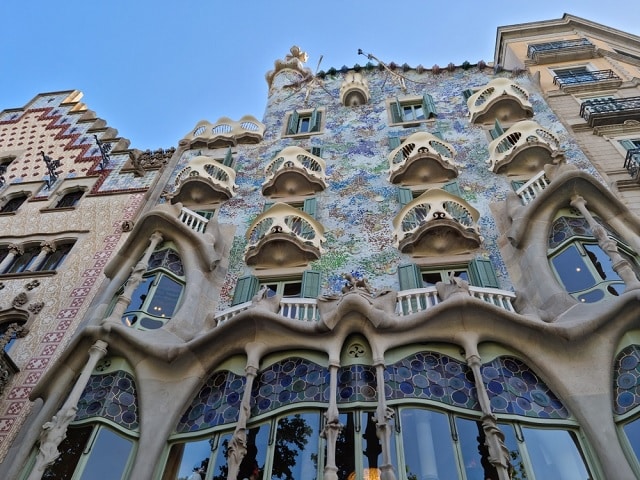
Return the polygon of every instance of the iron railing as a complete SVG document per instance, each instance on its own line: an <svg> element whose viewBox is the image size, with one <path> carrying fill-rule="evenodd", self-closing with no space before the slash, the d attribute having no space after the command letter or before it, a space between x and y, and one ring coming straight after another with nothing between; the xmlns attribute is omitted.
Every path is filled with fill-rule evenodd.
<svg viewBox="0 0 640 480"><path fill-rule="evenodd" d="M640 148L628 149L625 159L624 163L624 167L629 173L632 178L636 180L640 180Z"/></svg>
<svg viewBox="0 0 640 480"><path fill-rule="evenodd" d="M640 96L635 97L621 98L606 98L587 100L582 103L580 109L580 116L592 126L614 124L622 123L626 120L640 118Z"/></svg>
<svg viewBox="0 0 640 480"><path fill-rule="evenodd" d="M527 54L528 58L533 58L536 54L562 50L565 49L574 49L577 47L595 47L588 39L582 38L583 39L566 40L534 44L528 46Z"/></svg>
<svg viewBox="0 0 640 480"><path fill-rule="evenodd" d="M616 73L609 69L607 70L572 72L562 73L554 77L553 84L561 87L565 86L569 86L587 83L592 83L610 80L620 80L620 77Z"/></svg>

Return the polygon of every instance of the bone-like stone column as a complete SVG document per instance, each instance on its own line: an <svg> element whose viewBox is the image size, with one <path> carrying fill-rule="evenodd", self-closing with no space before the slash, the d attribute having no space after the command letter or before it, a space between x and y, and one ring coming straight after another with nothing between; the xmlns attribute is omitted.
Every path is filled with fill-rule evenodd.
<svg viewBox="0 0 640 480"><path fill-rule="evenodd" d="M237 424L232 437L229 443L228 452L228 471L227 480L237 480L237 477L241 463L247 452L247 443L246 426L247 422L250 417L250 408L251 394L254 381L257 375L257 367L248 363L245 369L245 375L246 381Z"/></svg>
<svg viewBox="0 0 640 480"><path fill-rule="evenodd" d="M375 361L377 385L377 392L378 400L375 418L376 426L376 433L382 448L382 463L379 468L381 472L380 480L396 480L396 478L391 458L391 436L393 427L391 423L394 413L392 409L387 407L385 394L384 371L384 360Z"/></svg>
<svg viewBox="0 0 640 480"><path fill-rule="evenodd" d="M330 400L328 409L325 414L326 423L323 432L321 432L321 436L326 439L326 461L324 469L324 480L338 480L337 473L338 469L336 465L336 443L338 436L344 427L339 421L339 413L337 405L337 376L339 364L336 362L331 362L329 366L330 374Z"/></svg>

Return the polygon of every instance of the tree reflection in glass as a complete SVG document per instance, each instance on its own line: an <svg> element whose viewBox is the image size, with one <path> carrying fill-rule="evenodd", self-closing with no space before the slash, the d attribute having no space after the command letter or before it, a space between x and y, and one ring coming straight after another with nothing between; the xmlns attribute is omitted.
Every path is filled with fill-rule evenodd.
<svg viewBox="0 0 640 480"><path fill-rule="evenodd" d="M276 480L315 480L317 476L317 456L320 418L318 413L305 413L292 415L279 419L277 426L275 448L271 479Z"/></svg>
<svg viewBox="0 0 640 480"><path fill-rule="evenodd" d="M248 429L247 434L247 451L240 465L238 476L238 480L257 480L263 478L263 474L267 451L269 444L269 434L270 428L268 424L264 424Z"/></svg>

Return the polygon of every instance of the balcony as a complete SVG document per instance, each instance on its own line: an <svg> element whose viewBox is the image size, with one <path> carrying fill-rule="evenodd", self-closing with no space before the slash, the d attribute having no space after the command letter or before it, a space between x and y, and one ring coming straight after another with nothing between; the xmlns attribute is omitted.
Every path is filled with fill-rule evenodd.
<svg viewBox="0 0 640 480"><path fill-rule="evenodd" d="M554 77L553 83L561 88L564 92L575 92L583 90L604 90L619 87L622 82L621 78L611 70L600 70L596 71L583 71L562 73Z"/></svg>
<svg viewBox="0 0 640 480"><path fill-rule="evenodd" d="M324 235L324 227L307 213L285 203L277 203L258 216L251 224L246 234L247 244L245 255L245 261L248 265L260 268L270 268L304 266L310 262L319 259L323 250L321 245L325 240Z"/></svg>
<svg viewBox="0 0 640 480"><path fill-rule="evenodd" d="M544 190L549 186L550 182L549 178L547 176L545 171L541 171L515 191L515 192L521 200L524 205L528 204L532 201Z"/></svg>
<svg viewBox="0 0 640 480"><path fill-rule="evenodd" d="M586 100L581 104L580 115L588 124L591 127L606 125L621 124L628 120L633 120L640 121L640 96L625 98L605 98Z"/></svg>
<svg viewBox="0 0 640 480"><path fill-rule="evenodd" d="M511 80L506 78L497 78L486 85L474 94L467 100L467 104L470 114L470 122L476 124L493 124L497 119L501 122L512 122L533 117L533 108L529 100L528 92Z"/></svg>
<svg viewBox="0 0 640 480"><path fill-rule="evenodd" d="M266 196L277 197L297 195L304 196L316 193L326 188L325 175L326 164L323 159L310 153L300 147L292 146L284 149L268 164L265 170L265 180L262 187L262 193Z"/></svg>
<svg viewBox="0 0 640 480"><path fill-rule="evenodd" d="M570 61L587 59L595 57L596 47L585 37L580 39L563 40L529 45L527 52L527 57L536 64L543 64L566 61Z"/></svg>
<svg viewBox="0 0 640 480"><path fill-rule="evenodd" d="M174 182L175 189L174 193L168 196L172 203L180 202L188 204L205 204L216 203L227 200L234 196L237 187L235 183L236 173L233 169L208 156L197 156L190 161L188 165L179 172Z"/></svg>
<svg viewBox="0 0 640 480"><path fill-rule="evenodd" d="M407 290L399 292L397 298L396 314L402 316L410 315L416 313L426 310L442 302L434 285L429 287ZM469 285L469 293L471 296L510 312L515 312L513 305L516 295L512 292L499 289L473 286Z"/></svg>
<svg viewBox="0 0 640 480"><path fill-rule="evenodd" d="M182 146L187 146L191 149L204 148L214 149L238 145L239 144L255 144L262 141L264 134L265 126L251 115L245 115L238 121L234 121L227 117L222 117L214 125L205 120L199 121L193 131L186 135L179 143Z"/></svg>
<svg viewBox="0 0 640 480"><path fill-rule="evenodd" d="M179 216L179 220L184 224L193 230L199 233L203 233L204 232L209 221L207 218L185 207L182 207Z"/></svg>
<svg viewBox="0 0 640 480"><path fill-rule="evenodd" d="M432 189L424 193L407 204L393 220L393 224L395 232L395 245L401 252L418 256L434 256L446 254L452 255L471 252L479 247L482 240L477 223L480 213L459 197L440 189Z"/></svg>
<svg viewBox="0 0 640 480"><path fill-rule="evenodd" d="M624 167L629 173L632 178L636 181L640 182L640 148L635 148L627 151L624 163Z"/></svg>
<svg viewBox="0 0 640 480"><path fill-rule="evenodd" d="M489 147L490 159L488 160L489 168L492 172L510 175L531 175L542 170L546 164L560 164L564 159L559 140L553 133L533 121L528 120L516 123L504 133L490 143Z"/></svg>
<svg viewBox="0 0 640 480"><path fill-rule="evenodd" d="M452 146L432 134L425 132L418 132L411 135L398 147L389 154L389 182L410 186L434 182L445 182L457 177L458 169L454 161L455 151Z"/></svg>

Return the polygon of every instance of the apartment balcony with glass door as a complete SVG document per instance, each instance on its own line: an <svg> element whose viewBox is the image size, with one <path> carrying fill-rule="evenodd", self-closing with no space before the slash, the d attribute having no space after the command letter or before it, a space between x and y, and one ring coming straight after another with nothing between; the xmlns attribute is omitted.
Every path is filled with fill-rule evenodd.
<svg viewBox="0 0 640 480"><path fill-rule="evenodd" d="M527 56L534 64L543 64L564 61L569 61L586 59L594 57L596 52L596 46L586 38L563 40L528 45Z"/></svg>
<svg viewBox="0 0 640 480"><path fill-rule="evenodd" d="M585 69L580 69L573 71L569 69L566 71L562 71L555 76L553 80L554 85L559 86L563 91L570 92L581 90L601 90L605 89L616 88L622 83L622 79L614 72L610 69L606 70L589 71Z"/></svg>
<svg viewBox="0 0 640 480"><path fill-rule="evenodd" d="M633 120L640 121L640 96L635 97L621 98L601 98L584 101L581 105L580 112L580 116L592 127L607 125L621 124L628 120Z"/></svg>

